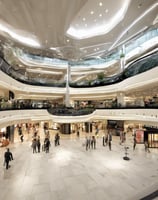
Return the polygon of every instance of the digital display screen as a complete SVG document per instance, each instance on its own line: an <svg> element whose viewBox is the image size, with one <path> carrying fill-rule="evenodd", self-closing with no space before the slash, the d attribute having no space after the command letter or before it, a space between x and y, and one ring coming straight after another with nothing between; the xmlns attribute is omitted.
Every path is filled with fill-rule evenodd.
<svg viewBox="0 0 158 200"><path fill-rule="evenodd" d="M136 138L137 143L144 143L144 130L135 130Z"/></svg>

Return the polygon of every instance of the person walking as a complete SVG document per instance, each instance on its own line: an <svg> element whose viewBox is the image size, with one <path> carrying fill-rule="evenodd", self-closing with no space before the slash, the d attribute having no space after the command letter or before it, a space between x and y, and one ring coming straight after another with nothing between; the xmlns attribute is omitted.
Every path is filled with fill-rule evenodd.
<svg viewBox="0 0 158 200"><path fill-rule="evenodd" d="M10 166L9 163L12 159L13 161L13 156L8 147L7 150L4 154L4 159L6 167L7 170Z"/></svg>
<svg viewBox="0 0 158 200"><path fill-rule="evenodd" d="M24 137L22 133L20 136L21 143L22 142L24 141Z"/></svg>
<svg viewBox="0 0 158 200"><path fill-rule="evenodd" d="M77 130L77 136L79 139L80 134L79 130Z"/></svg>
<svg viewBox="0 0 158 200"><path fill-rule="evenodd" d="M37 145L37 141L35 137L32 141L32 145L33 153L37 153L36 149Z"/></svg>
<svg viewBox="0 0 158 200"><path fill-rule="evenodd" d="M40 138L38 138L37 141L36 146L37 144L38 153L40 153L41 145Z"/></svg>
<svg viewBox="0 0 158 200"><path fill-rule="evenodd" d="M96 149L96 140L95 136L92 136L91 143L91 147L92 149Z"/></svg>
<svg viewBox="0 0 158 200"><path fill-rule="evenodd" d="M103 146L106 146L108 141L108 135L106 133L103 137L103 141L101 142L103 142Z"/></svg>
<svg viewBox="0 0 158 200"><path fill-rule="evenodd" d="M148 142L146 141L144 142L145 152L151 153L150 152L148 145Z"/></svg>
<svg viewBox="0 0 158 200"><path fill-rule="evenodd" d="M109 131L108 136L108 141L109 149L111 152L111 145L112 139L112 135Z"/></svg>
<svg viewBox="0 0 158 200"><path fill-rule="evenodd" d="M48 153L49 153L50 142L49 138L46 138L45 141L45 152Z"/></svg>
<svg viewBox="0 0 158 200"><path fill-rule="evenodd" d="M60 137L59 133L56 133L55 138L55 146L60 145Z"/></svg>
<svg viewBox="0 0 158 200"><path fill-rule="evenodd" d="M102 143L104 147L105 145L105 134L102 139Z"/></svg>
<svg viewBox="0 0 158 200"><path fill-rule="evenodd" d="M85 139L85 144L86 150L90 149L91 141L89 137L88 139L87 135Z"/></svg>
<svg viewBox="0 0 158 200"><path fill-rule="evenodd" d="M133 150L135 150L136 144L137 143L136 136L134 136L133 143Z"/></svg>

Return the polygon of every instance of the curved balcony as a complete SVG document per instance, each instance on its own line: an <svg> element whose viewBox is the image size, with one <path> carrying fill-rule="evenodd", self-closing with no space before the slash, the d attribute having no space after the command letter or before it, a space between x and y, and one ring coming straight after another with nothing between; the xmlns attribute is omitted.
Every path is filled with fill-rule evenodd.
<svg viewBox="0 0 158 200"><path fill-rule="evenodd" d="M92 108L87 108L89 107L85 108L77 109L64 107L62 108L49 108L48 111L50 114L60 116L77 116L88 115L92 113L94 113L92 112L96 109Z"/></svg>
<svg viewBox="0 0 158 200"><path fill-rule="evenodd" d="M124 44L126 56L125 55L126 63L132 62L131 64L125 67L125 71L123 72L119 69L121 52L122 50L122 45L110 52L106 53L100 58L95 58L87 59L80 61L69 61L39 56L25 53L21 50L11 48L13 56L12 61L9 56L5 55L4 56L5 59L0 58L0 69L5 73L18 81L26 84L38 86L57 87L65 88L66 86L65 76L68 64L71 68L73 77L70 86L75 88L90 87L95 87L109 85L114 84L120 82L125 79L143 72L155 67L158 65L157 52L149 56L138 59L137 58L144 55L144 54L153 50L156 50L157 46L158 31L157 27L152 29L149 29L141 34L140 34L128 41ZM91 71L91 68L94 69L92 73L94 75L90 78L86 73L86 70ZM103 71L107 71L113 68L112 72L111 72L105 76ZM82 71L82 73L79 72Z"/></svg>
<svg viewBox="0 0 158 200"><path fill-rule="evenodd" d="M96 120L120 120L137 122L141 122L146 124L151 125L157 126L158 118L158 109L156 108L142 108L144 107L138 108L139 107L135 108L122 108L124 109L119 108L95 109L96 110L90 109L86 110L76 111L72 114L72 109L70 109L69 114L67 110L66 113L60 113L58 109L56 110L55 108L54 113L50 113L50 110L44 109L33 109L27 108L12 110L4 110L0 112L0 128L2 128L6 126L15 124L19 123L23 123L35 121L43 121L48 120L58 123L74 123L91 121Z"/></svg>
<svg viewBox="0 0 158 200"><path fill-rule="evenodd" d="M139 59L138 59L132 63L122 72L113 76L104 78L105 77L99 77L98 75L98 78L94 80L78 82L72 83L74 82L70 82L70 87L79 88L93 87L104 86L114 84L122 81L128 78L144 72L149 70L153 68L158 66L158 52L156 52L154 53L146 56ZM42 79L38 77L32 78L26 78L25 73L25 71L21 70L17 70L17 71L11 67L8 63L1 58L0 63L1 61L0 69L7 74L17 80L24 83L32 85L44 86L53 87L64 87L66 86L66 82L59 82L57 83L52 80L51 81L47 79L48 80L42 80Z"/></svg>

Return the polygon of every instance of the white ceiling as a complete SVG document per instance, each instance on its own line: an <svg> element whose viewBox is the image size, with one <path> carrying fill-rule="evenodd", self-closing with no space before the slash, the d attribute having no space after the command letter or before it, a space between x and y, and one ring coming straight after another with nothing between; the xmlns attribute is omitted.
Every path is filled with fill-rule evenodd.
<svg viewBox="0 0 158 200"><path fill-rule="evenodd" d="M158 0L118 0L120 1L112 0L44 0L0 0L0 34L2 41L5 37L6 41L15 46L20 46L26 51L43 55L53 55L51 56L70 60L73 59L79 59L87 57L90 55L98 56L115 47L123 41L128 39L142 30L152 25L158 13ZM82 37L81 34L84 30L84 39L80 39L73 36L68 33L69 28L75 28L77 34ZM119 14L122 9L123 13ZM91 37L94 33L95 37Z"/></svg>

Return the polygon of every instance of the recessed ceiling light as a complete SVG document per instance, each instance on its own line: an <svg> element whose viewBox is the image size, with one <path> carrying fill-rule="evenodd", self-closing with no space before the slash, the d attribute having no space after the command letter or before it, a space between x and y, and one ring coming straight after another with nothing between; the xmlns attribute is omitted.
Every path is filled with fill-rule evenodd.
<svg viewBox="0 0 158 200"><path fill-rule="evenodd" d="M109 10L107 9L105 11L107 14Z"/></svg>
<svg viewBox="0 0 158 200"><path fill-rule="evenodd" d="M102 14L99 14L99 17L102 17Z"/></svg>
<svg viewBox="0 0 158 200"><path fill-rule="evenodd" d="M49 49L54 50L58 50L56 48L52 47Z"/></svg>
<svg viewBox="0 0 158 200"><path fill-rule="evenodd" d="M91 11L90 14L93 15L94 13L94 11Z"/></svg>
<svg viewBox="0 0 158 200"><path fill-rule="evenodd" d="M65 41L70 42L70 40L68 39Z"/></svg>
<svg viewBox="0 0 158 200"><path fill-rule="evenodd" d="M83 18L83 21L87 20L85 19L87 18Z"/></svg>
<svg viewBox="0 0 158 200"><path fill-rule="evenodd" d="M73 25L76 25L72 23L70 27L68 29L66 33L67 35L73 37L71 38L83 39L92 37L100 35L106 34L112 30L124 17L128 9L128 7L131 1L129 0L125 0L127 1L122 1L122 4L120 4L120 10L119 8L115 14L114 12L114 14L110 21L109 20L105 20L101 22L96 26L97 22L101 20L104 16L105 14L105 10L109 7L103 7L104 6L104 2L100 1L97 2L98 9L102 9L103 8L103 12L96 9L94 12L93 16L96 16L92 19L93 23L90 27L88 23L87 23L89 28L87 29L82 28L86 26L84 26L86 21L88 21L88 19L86 19L86 16L82 15L81 20L83 22L84 22L80 29L77 27ZM89 9L89 15L91 15L90 13L92 10L93 9ZM85 21L83 21L83 19L84 17L85 19ZM99 14L101 14L100 16L99 18ZM97 16L94 15L97 14ZM97 20L94 19L96 18ZM100 6L99 4L100 2ZM100 7L101 5L102 7ZM96 13L97 12L99 13Z"/></svg>

